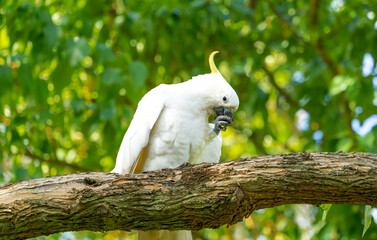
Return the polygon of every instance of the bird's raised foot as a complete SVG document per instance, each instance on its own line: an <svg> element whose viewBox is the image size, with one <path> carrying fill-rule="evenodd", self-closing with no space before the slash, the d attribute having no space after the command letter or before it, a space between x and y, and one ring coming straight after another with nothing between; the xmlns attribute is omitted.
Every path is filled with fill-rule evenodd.
<svg viewBox="0 0 377 240"><path fill-rule="evenodd" d="M214 126L215 124L213 131L217 134L219 134L220 131L225 131L227 126L230 125L233 120L231 117L224 115L220 116L219 116L215 119Z"/></svg>

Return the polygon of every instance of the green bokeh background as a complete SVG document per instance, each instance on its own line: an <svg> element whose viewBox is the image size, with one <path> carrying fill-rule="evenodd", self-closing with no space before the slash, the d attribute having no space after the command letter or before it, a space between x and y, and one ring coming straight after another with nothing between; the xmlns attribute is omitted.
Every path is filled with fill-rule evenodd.
<svg viewBox="0 0 377 240"><path fill-rule="evenodd" d="M222 135L224 139L222 161L249 156L306 151L354 151L377 152L377 130L371 128L362 135L357 126L358 120L362 124L377 112L377 73L375 61L377 57L377 3L373 0L324 0L295 1L265 0L199 0L187 1L169 0L165 1L87 0L0 0L0 184L33 178L84 171L109 171L114 167L116 154L123 136L131 120L138 102L147 91L162 83L177 83L188 80L193 76L210 72L207 60L211 51L220 50L215 60L220 71L238 93L241 105L235 116L235 123ZM196 239L359 239L363 232L364 206L333 205L323 226L322 219L323 210L315 206L303 205L291 205L256 211L242 223L216 230L207 229L193 233ZM92 232L55 234L37 239L125 239L124 232L93 233ZM377 239L377 227L373 222L363 239Z"/></svg>

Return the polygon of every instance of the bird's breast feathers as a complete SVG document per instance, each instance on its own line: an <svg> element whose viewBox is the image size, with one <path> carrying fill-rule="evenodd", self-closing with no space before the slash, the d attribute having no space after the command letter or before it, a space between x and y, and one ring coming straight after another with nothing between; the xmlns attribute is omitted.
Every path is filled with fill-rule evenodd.
<svg viewBox="0 0 377 240"><path fill-rule="evenodd" d="M145 162L144 169L146 171L164 168L171 168L176 167L185 162L194 162L198 157L207 143L205 134L209 132L209 127L205 117L194 117L186 111L178 110L180 109L166 107L160 116L153 129L150 136L147 153L147 158Z"/></svg>

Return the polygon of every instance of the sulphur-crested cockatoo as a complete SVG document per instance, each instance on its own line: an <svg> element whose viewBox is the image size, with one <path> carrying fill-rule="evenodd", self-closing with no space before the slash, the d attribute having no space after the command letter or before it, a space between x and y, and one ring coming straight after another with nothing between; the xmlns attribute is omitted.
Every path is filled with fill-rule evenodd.
<svg viewBox="0 0 377 240"><path fill-rule="evenodd" d="M239 107L239 100L237 94L216 68L213 58L218 51L214 51L209 58L211 73L197 76L186 82L168 85L162 84L149 91L141 100L121 144L116 161L116 165L112 172L124 174L178 167L184 163L218 162L221 154L222 140L220 130L224 130L232 122L233 112ZM192 239L190 231L164 231L138 232L138 239ZM208 123L209 116L215 112L217 117L212 125Z"/></svg>

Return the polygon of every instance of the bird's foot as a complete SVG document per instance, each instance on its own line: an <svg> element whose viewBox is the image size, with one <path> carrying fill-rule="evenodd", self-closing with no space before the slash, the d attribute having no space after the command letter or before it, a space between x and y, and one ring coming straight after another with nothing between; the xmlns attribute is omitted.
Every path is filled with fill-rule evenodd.
<svg viewBox="0 0 377 240"><path fill-rule="evenodd" d="M183 162L183 163L178 166L180 167L186 167L191 165L191 163L187 161L185 162Z"/></svg>
<svg viewBox="0 0 377 240"><path fill-rule="evenodd" d="M230 125L233 120L232 118L226 115L221 115L223 116L218 116L215 120L214 125L215 125L213 130L217 135L221 132L219 131L225 131L227 126Z"/></svg>

